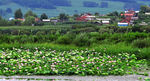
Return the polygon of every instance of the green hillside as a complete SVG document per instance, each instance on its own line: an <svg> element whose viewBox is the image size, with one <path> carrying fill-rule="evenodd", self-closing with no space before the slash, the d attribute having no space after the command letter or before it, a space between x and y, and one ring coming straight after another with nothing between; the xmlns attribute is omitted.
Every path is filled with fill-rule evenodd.
<svg viewBox="0 0 150 81"><path fill-rule="evenodd" d="M142 0L144 1L138 0L120 0L88 0L62 0L62 5L60 1L58 0L28 0L22 1L24 0L0 0L0 15L6 18L12 17L14 12L16 9L21 8L24 13L29 10L31 10L38 14L39 15L43 13L46 13L49 17L53 16L57 16L60 13L66 13L71 15L75 13L83 13L88 12L93 13L98 12L102 14L105 14L109 12L116 11L123 11L127 6L127 8L131 8L136 9L138 6L143 5L149 5L150 3L148 0ZM96 6L92 6L96 4Z"/></svg>

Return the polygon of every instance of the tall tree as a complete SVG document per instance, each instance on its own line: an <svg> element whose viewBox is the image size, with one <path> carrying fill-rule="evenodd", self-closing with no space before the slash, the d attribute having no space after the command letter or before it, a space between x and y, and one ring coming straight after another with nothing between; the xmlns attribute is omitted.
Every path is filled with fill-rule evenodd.
<svg viewBox="0 0 150 81"><path fill-rule="evenodd" d="M23 18L23 15L21 9L17 9L19 10L16 10L14 16L15 14L15 19L19 18Z"/></svg>
<svg viewBox="0 0 150 81"><path fill-rule="evenodd" d="M99 13L97 12L94 14L97 16L99 16Z"/></svg>
<svg viewBox="0 0 150 81"><path fill-rule="evenodd" d="M40 18L41 20L44 19L48 19L48 16L44 13L43 13Z"/></svg>
<svg viewBox="0 0 150 81"><path fill-rule="evenodd" d="M59 15L59 19L62 21L65 21L69 19L68 15L64 14L66 13L62 13Z"/></svg>
<svg viewBox="0 0 150 81"><path fill-rule="evenodd" d="M24 16L25 18L29 16L37 17L37 15L30 10L29 11L28 10Z"/></svg>
<svg viewBox="0 0 150 81"><path fill-rule="evenodd" d="M141 6L140 9L140 13L150 12L150 7L146 6Z"/></svg>

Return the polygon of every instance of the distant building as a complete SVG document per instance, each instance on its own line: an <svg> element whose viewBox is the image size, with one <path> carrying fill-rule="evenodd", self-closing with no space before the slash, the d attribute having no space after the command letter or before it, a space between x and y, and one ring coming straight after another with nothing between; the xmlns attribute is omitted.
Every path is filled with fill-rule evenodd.
<svg viewBox="0 0 150 81"><path fill-rule="evenodd" d="M118 23L118 26L124 26L133 25L133 22L136 20L138 20L138 15L139 11L128 10L127 12L126 10L124 14L121 14L121 16L125 16L125 19L124 19Z"/></svg>
<svg viewBox="0 0 150 81"><path fill-rule="evenodd" d="M85 14L81 16L76 19L78 21L88 21L95 20L96 16L92 16L91 14Z"/></svg>
<svg viewBox="0 0 150 81"><path fill-rule="evenodd" d="M59 20L57 19L50 19L51 22L59 22Z"/></svg>
<svg viewBox="0 0 150 81"><path fill-rule="evenodd" d="M136 17L131 17L132 20L138 20L140 18Z"/></svg>
<svg viewBox="0 0 150 81"><path fill-rule="evenodd" d="M19 20L23 22L26 20L23 18L19 18L15 20Z"/></svg>
<svg viewBox="0 0 150 81"><path fill-rule="evenodd" d="M118 26L122 26L122 27L130 25L127 23L120 23L119 21Z"/></svg>
<svg viewBox="0 0 150 81"><path fill-rule="evenodd" d="M43 19L42 22L50 22L50 19Z"/></svg>
<svg viewBox="0 0 150 81"><path fill-rule="evenodd" d="M146 12L145 15L150 15L150 12Z"/></svg>
<svg viewBox="0 0 150 81"><path fill-rule="evenodd" d="M110 21L112 19L108 18L96 18L96 20L103 21Z"/></svg>
<svg viewBox="0 0 150 81"><path fill-rule="evenodd" d="M42 21L38 18L35 18L35 22L40 22Z"/></svg>
<svg viewBox="0 0 150 81"><path fill-rule="evenodd" d="M108 21L102 21L102 24L110 24L110 21L106 20Z"/></svg>
<svg viewBox="0 0 150 81"><path fill-rule="evenodd" d="M57 19L51 19L50 22L54 23L55 26L58 21L59 23L59 20Z"/></svg>
<svg viewBox="0 0 150 81"><path fill-rule="evenodd" d="M15 18L11 17L10 16L9 21L15 20Z"/></svg>
<svg viewBox="0 0 150 81"><path fill-rule="evenodd" d="M96 18L96 20L100 22L101 20L102 24L110 24L110 20L112 19L108 18Z"/></svg>

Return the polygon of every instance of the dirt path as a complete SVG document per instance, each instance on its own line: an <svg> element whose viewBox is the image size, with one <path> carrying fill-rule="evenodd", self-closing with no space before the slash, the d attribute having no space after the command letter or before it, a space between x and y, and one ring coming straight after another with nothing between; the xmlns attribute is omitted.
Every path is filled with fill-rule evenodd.
<svg viewBox="0 0 150 81"><path fill-rule="evenodd" d="M99 76L7 76L9 77L5 76L0 76L0 81L37 81L35 80L42 81L144 81L144 78L150 77L150 76L136 75L125 75L123 76L103 76L105 77ZM137 79L140 77L143 79L141 80Z"/></svg>

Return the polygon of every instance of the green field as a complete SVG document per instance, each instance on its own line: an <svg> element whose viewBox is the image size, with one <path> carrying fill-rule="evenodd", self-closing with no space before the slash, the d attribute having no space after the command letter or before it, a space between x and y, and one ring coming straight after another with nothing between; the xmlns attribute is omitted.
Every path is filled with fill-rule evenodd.
<svg viewBox="0 0 150 81"><path fill-rule="evenodd" d="M0 60L1 64L0 75L83 75L96 75L100 76L113 75L120 75L137 73L142 71L149 70L150 48L150 34L146 32L134 32L128 31L135 29L131 27L118 28L113 31L112 32L112 28L107 25L102 26L90 24L66 24L58 23L57 25L53 25L35 26L6 26L0 27ZM94 31L88 31L92 29ZM95 63L93 64L87 64L89 63ZM146 30L143 31L148 31L148 29Z"/></svg>

